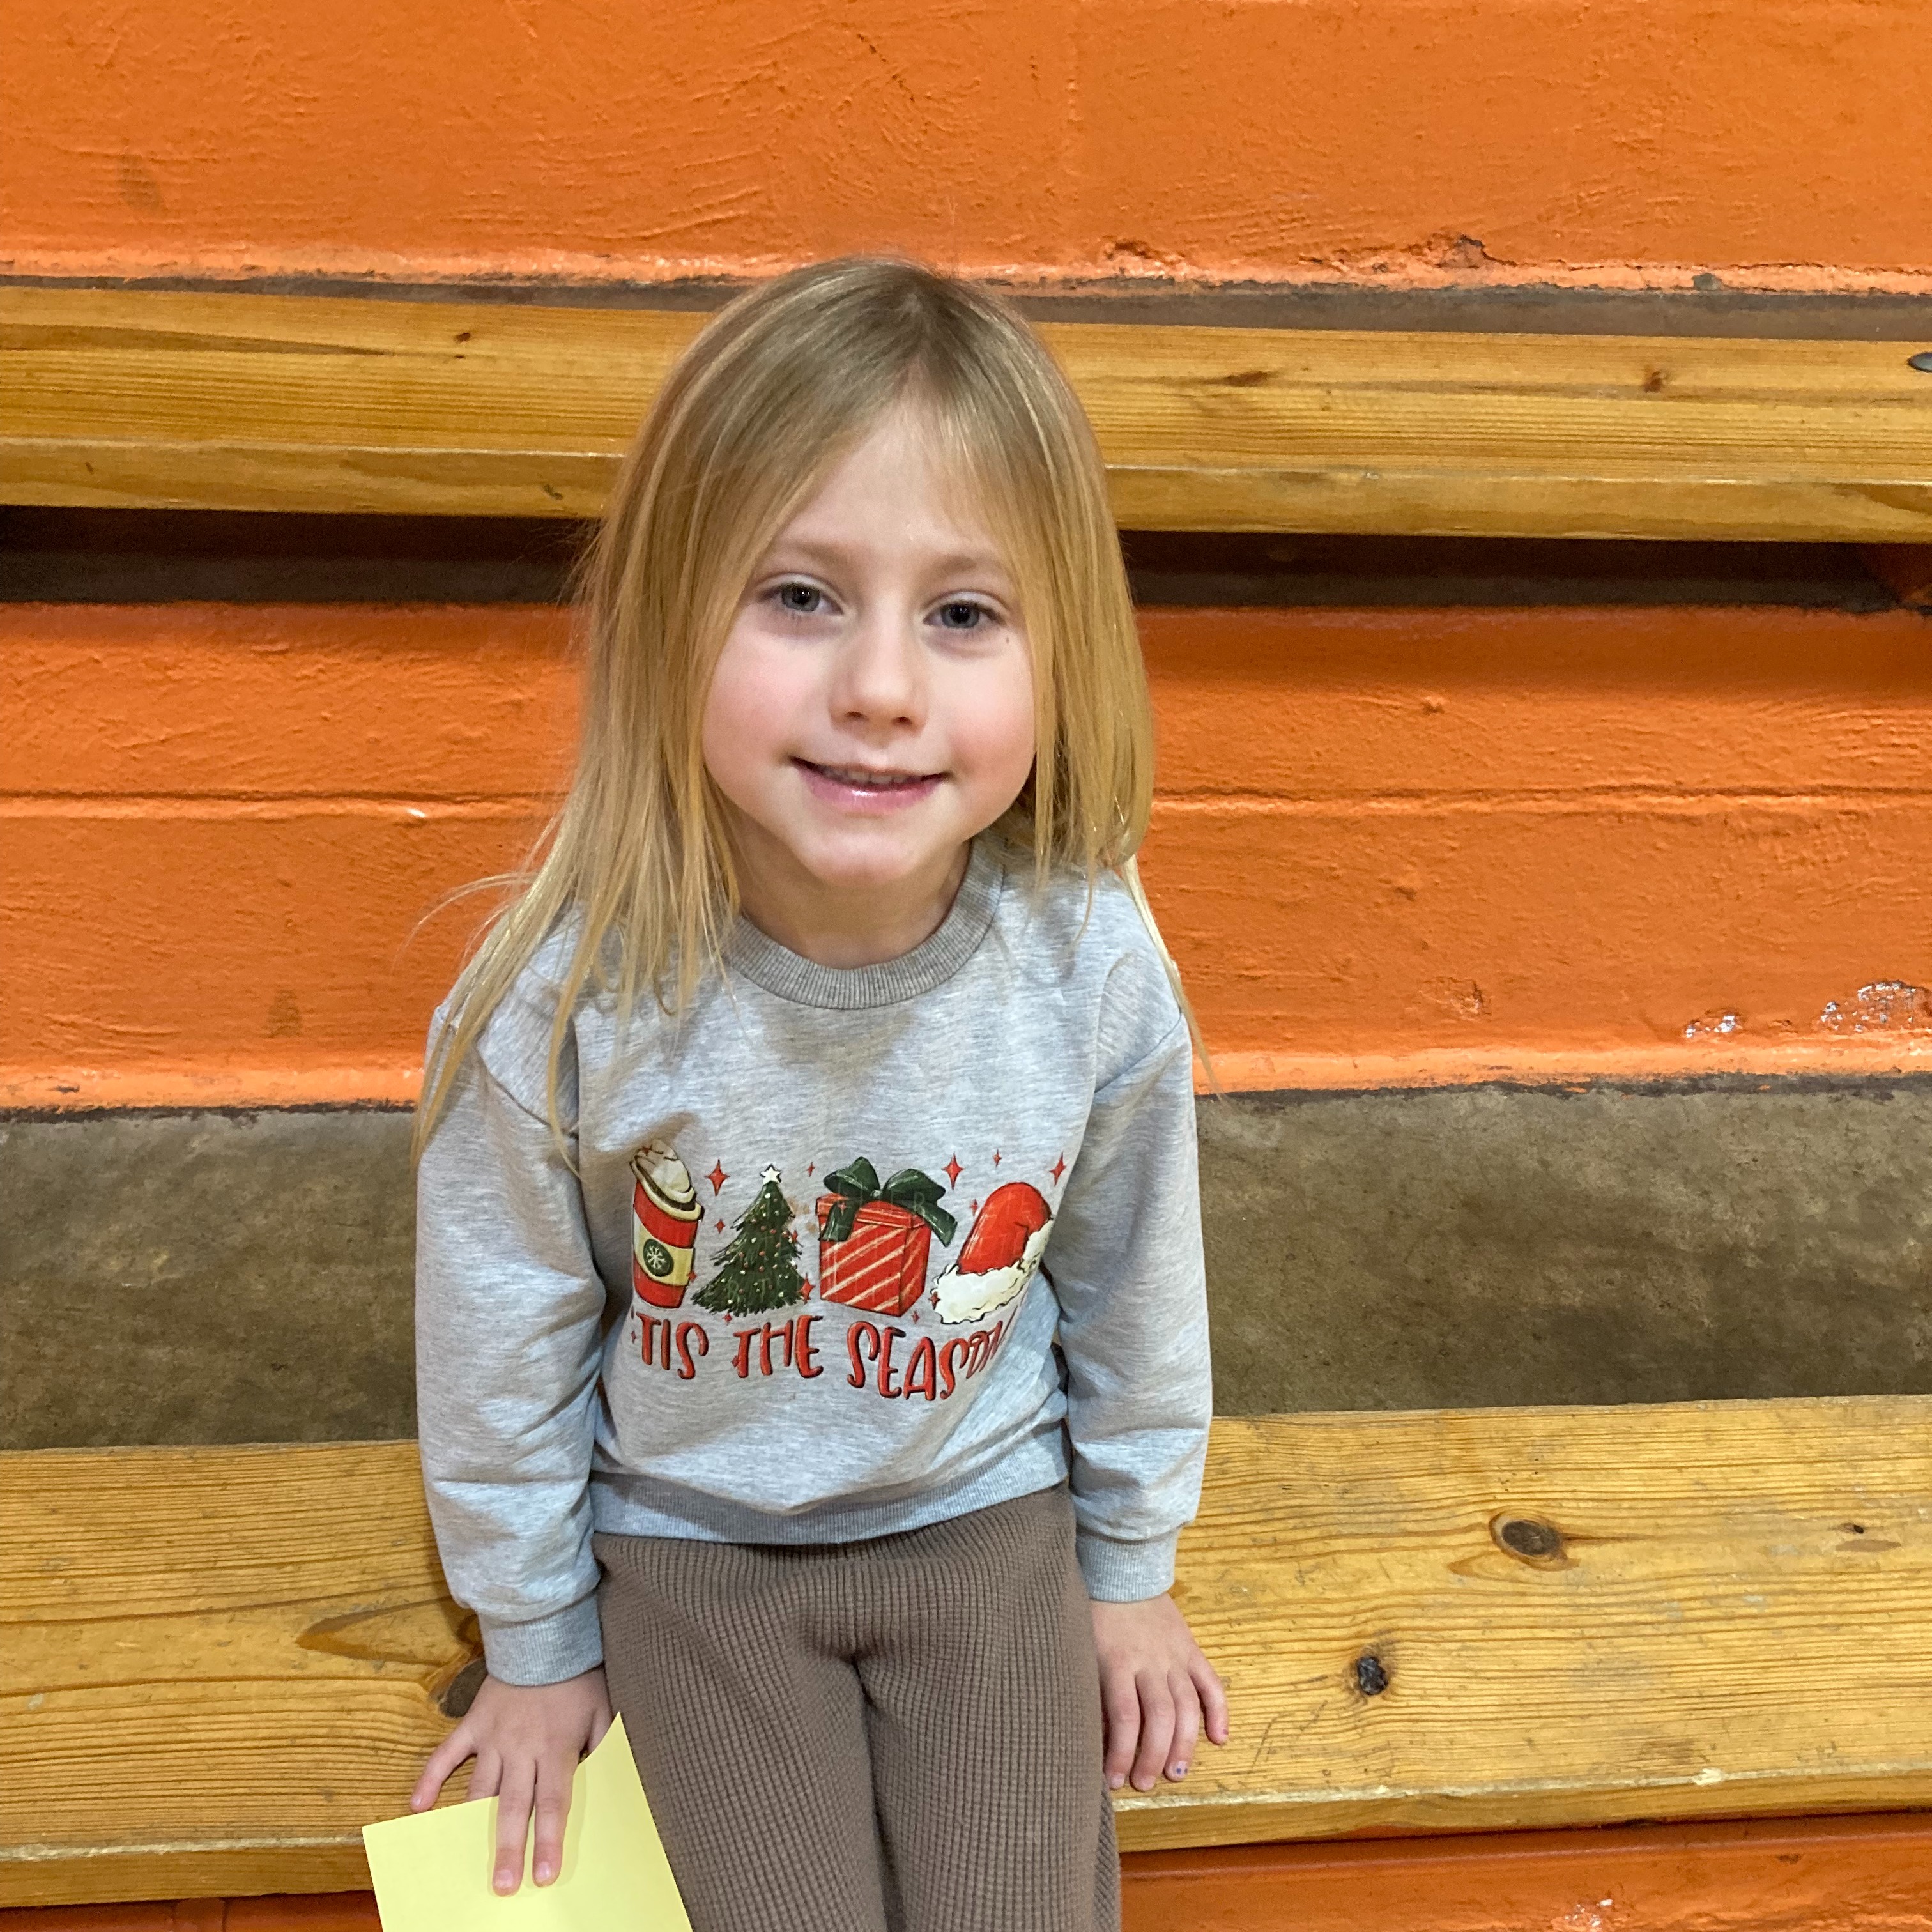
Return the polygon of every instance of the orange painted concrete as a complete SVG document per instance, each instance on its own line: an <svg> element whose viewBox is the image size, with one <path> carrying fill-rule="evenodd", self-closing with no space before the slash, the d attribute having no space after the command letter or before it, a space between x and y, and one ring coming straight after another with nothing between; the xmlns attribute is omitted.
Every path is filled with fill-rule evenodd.
<svg viewBox="0 0 1932 1932"><path fill-rule="evenodd" d="M1700 268L1756 286L1925 287L1932 275L1932 178L1923 165L1923 101L1932 95L1932 47L1912 0L1275 0L913 1L856 9L843 0L716 0L701 6L504 4L458 10L391 0L338 8L184 0L136 8L75 0L14 0L0 30L0 118L9 130L0 218L12 267L30 273L364 272L410 279L472 274L645 278L760 270L830 250L896 245L981 273L1438 280L1682 281Z"/></svg>
<svg viewBox="0 0 1932 1932"><path fill-rule="evenodd" d="M1144 622L1161 734L1161 791L1145 874L1228 1086L1323 1086L1932 1066L1932 634L1915 614L1538 610L1514 611L1150 611ZM423 918L451 888L514 862L538 829L566 765L574 698L564 617L540 609L16 607L0 613L1 1099L15 1105L241 1104L409 1098L425 1022L478 914L472 904Z"/></svg>
<svg viewBox="0 0 1932 1932"><path fill-rule="evenodd" d="M1932 1925L1932 1830L1922 1816L1904 1816L1512 1834L1130 1855L1124 1859L1124 1932L1922 1932ZM379 1932L373 1899L366 1894L0 1911L0 1932Z"/></svg>

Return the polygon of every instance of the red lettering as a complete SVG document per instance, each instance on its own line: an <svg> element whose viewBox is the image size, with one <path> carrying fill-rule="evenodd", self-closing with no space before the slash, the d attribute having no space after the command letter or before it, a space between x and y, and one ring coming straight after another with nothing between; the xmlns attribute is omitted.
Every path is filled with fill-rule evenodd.
<svg viewBox="0 0 1932 1932"><path fill-rule="evenodd" d="M695 1369L692 1345L694 1338L696 1354L700 1358L709 1354L708 1334L701 1324L688 1322L680 1326L676 1336L680 1362L677 1372L680 1378L688 1381L694 1378ZM664 1324L665 1333L665 1355L668 1362L671 1334L670 1325L668 1320Z"/></svg>
<svg viewBox="0 0 1932 1932"><path fill-rule="evenodd" d="M890 1399L900 1396L904 1391L893 1383L894 1366L892 1359L892 1346L895 1339L904 1339L906 1332L896 1326L888 1325L884 1331L883 1349L879 1359L878 1393Z"/></svg>
<svg viewBox="0 0 1932 1932"><path fill-rule="evenodd" d="M929 1402L936 1399L934 1344L928 1336L920 1339L907 1370L903 1394L907 1399L921 1393Z"/></svg>
<svg viewBox="0 0 1932 1932"><path fill-rule="evenodd" d="M817 1365L814 1347L810 1338L811 1325L819 1318L814 1312L796 1317L794 1363L802 1378L815 1378L824 1372Z"/></svg>
<svg viewBox="0 0 1932 1932"><path fill-rule="evenodd" d="M742 1379L748 1377L751 1349L756 1338L755 1331L748 1330L738 1333L736 1338L736 1346L734 1366L736 1376Z"/></svg>
<svg viewBox="0 0 1932 1932"><path fill-rule="evenodd" d="M879 1330L871 1322L862 1319L854 1323L847 1335L850 1370L848 1384L856 1389L865 1387L868 1378L867 1370L860 1358L862 1338L869 1338L871 1358L876 1359L880 1349Z"/></svg>
<svg viewBox="0 0 1932 1932"><path fill-rule="evenodd" d="M784 1366L790 1366L793 1350L792 1324L789 1322L776 1328L769 1324L764 1324L760 1335L760 1372L767 1378L773 1373L772 1343L775 1336L782 1342L782 1363Z"/></svg>
<svg viewBox="0 0 1932 1932"><path fill-rule="evenodd" d="M946 1342L940 1352L938 1365L941 1379L940 1396L942 1399L950 1397L956 1388L956 1363L958 1357L965 1352L968 1346L964 1340L956 1336Z"/></svg>
<svg viewBox="0 0 1932 1932"><path fill-rule="evenodd" d="M988 1352L987 1334L984 1331L976 1331L966 1340L964 1375L968 1379L975 1376L983 1366Z"/></svg>

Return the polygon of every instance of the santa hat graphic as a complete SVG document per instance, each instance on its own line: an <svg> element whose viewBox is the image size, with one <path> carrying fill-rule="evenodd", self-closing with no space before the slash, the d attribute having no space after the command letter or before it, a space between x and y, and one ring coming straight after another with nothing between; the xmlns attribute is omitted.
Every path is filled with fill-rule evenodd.
<svg viewBox="0 0 1932 1932"><path fill-rule="evenodd" d="M973 1322L1012 1300L1020 1294L1038 1266L1050 1232L1051 1210L1040 1192L1024 1182L1011 1182L997 1188L984 1202L955 1262L940 1276L930 1297L941 1322L952 1324Z"/></svg>

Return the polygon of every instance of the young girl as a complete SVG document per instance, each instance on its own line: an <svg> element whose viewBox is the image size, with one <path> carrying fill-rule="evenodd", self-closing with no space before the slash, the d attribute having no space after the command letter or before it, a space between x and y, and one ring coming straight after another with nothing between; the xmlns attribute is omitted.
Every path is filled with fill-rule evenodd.
<svg viewBox="0 0 1932 1932"><path fill-rule="evenodd" d="M517 1888L532 1815L536 1882L555 1877L572 1768L619 1710L698 1932L1009 1932L1117 1925L1118 1873L1106 1787L1183 1776L1200 1732L1225 1740L1222 1690L1168 1596L1177 1534L1196 1509L1210 1404L1187 1023L1132 868L1151 790L1149 704L1101 464L1078 403L1036 338L994 300L905 262L855 259L806 268L740 299L713 320L670 375L626 464L591 562L586 704L577 776L534 878L494 927L436 1020L419 1127L418 1384L424 1478L450 1587L479 1616L490 1674L415 1793L420 1809L472 1754L472 1794L500 1796L499 1890Z"/></svg>

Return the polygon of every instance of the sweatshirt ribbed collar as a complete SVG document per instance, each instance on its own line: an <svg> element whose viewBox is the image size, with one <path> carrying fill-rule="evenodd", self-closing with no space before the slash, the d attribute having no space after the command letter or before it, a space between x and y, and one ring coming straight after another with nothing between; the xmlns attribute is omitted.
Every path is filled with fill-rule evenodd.
<svg viewBox="0 0 1932 1932"><path fill-rule="evenodd" d="M740 915L728 940L724 954L727 968L780 998L821 1009L851 1010L886 1006L924 994L950 979L976 950L992 926L1004 882L1004 868L990 839L975 840L967 871L950 911L938 928L920 946L894 959L856 968L828 968L792 952Z"/></svg>

